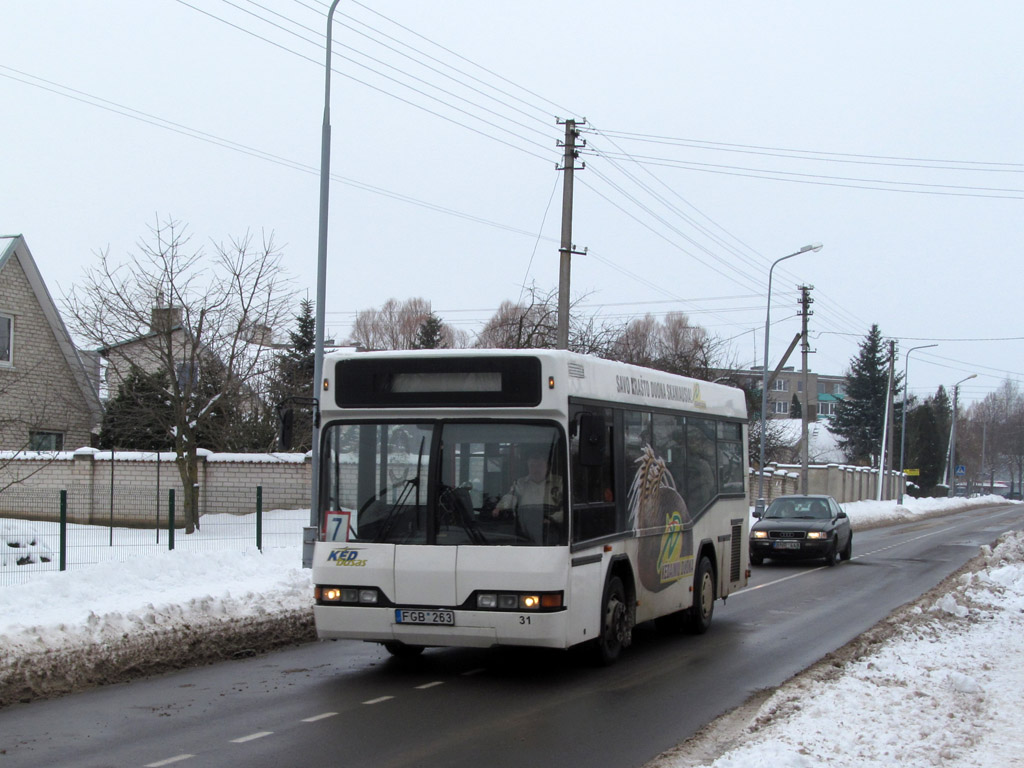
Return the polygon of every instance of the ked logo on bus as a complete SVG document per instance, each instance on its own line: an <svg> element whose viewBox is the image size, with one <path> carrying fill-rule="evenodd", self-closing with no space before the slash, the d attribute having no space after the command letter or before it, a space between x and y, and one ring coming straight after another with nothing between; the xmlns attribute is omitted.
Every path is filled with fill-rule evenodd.
<svg viewBox="0 0 1024 768"><path fill-rule="evenodd" d="M337 566L360 567L364 567L367 562L365 559L359 559L359 549L347 548L335 549L330 552L327 558L327 562L334 562Z"/></svg>

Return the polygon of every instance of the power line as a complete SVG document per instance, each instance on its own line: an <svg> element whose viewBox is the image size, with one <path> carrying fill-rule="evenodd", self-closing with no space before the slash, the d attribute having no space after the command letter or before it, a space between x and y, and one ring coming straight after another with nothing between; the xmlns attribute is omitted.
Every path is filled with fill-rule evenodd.
<svg viewBox="0 0 1024 768"><path fill-rule="evenodd" d="M719 174L785 182L915 194L924 194L993 199L1024 199L1024 189L981 187L960 185L868 179L755 168L641 156L630 160L650 165ZM588 154L599 154L595 151Z"/></svg>
<svg viewBox="0 0 1024 768"><path fill-rule="evenodd" d="M935 168L935 165L900 165L904 163L931 164L945 164L951 167L942 169L961 169L973 171L1024 172L1024 163L955 160L863 154L761 146L669 137L620 131L605 130L606 135L633 140L690 147L694 148L732 152L835 162L852 162L879 165L895 165L901 167ZM965 166L1002 166L993 168L976 167L967 169Z"/></svg>

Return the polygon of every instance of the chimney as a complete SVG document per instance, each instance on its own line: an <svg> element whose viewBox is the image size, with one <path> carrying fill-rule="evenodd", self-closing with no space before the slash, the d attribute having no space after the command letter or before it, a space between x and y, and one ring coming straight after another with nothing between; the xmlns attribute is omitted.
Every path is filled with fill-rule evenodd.
<svg viewBox="0 0 1024 768"><path fill-rule="evenodd" d="M173 306L169 307L163 307L160 301L151 311L150 331L153 333L164 333L172 330L181 325L182 317L182 308Z"/></svg>

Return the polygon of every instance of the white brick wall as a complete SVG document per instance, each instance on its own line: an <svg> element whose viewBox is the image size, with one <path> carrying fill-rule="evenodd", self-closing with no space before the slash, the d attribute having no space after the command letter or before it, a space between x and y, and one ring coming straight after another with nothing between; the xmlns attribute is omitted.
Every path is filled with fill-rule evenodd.
<svg viewBox="0 0 1024 768"><path fill-rule="evenodd" d="M30 454L0 462L0 489L12 481L19 481L7 491L0 491L0 516L48 520L59 519L59 490L68 490L68 520L77 523L108 523L111 518L111 470L113 466L113 517L115 524L147 526L154 525L158 497L161 510L167 509L168 490L175 489L177 509L181 509L182 489L180 475L171 453L162 454L158 463L155 454L115 454L112 465L109 452L82 449L74 453ZM227 457L209 453L200 457L200 515L219 513L246 514L256 511L256 486L263 487L263 509L308 509L310 500L311 461L301 455L233 454Z"/></svg>

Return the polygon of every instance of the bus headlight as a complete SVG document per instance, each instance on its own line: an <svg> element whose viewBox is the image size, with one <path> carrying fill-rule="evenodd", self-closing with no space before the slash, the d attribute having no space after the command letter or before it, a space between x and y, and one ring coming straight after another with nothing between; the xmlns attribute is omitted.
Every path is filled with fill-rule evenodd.
<svg viewBox="0 0 1024 768"><path fill-rule="evenodd" d="M315 588L315 599L318 604L355 605L379 605L386 602L378 588L369 587L324 586L318 585Z"/></svg>
<svg viewBox="0 0 1024 768"><path fill-rule="evenodd" d="M511 593L477 592L474 598L470 599L468 607L474 607L479 610L516 611L544 611L561 610L563 606L563 592L537 593Z"/></svg>

